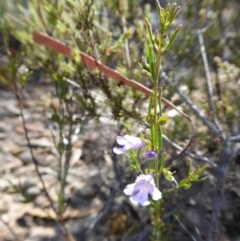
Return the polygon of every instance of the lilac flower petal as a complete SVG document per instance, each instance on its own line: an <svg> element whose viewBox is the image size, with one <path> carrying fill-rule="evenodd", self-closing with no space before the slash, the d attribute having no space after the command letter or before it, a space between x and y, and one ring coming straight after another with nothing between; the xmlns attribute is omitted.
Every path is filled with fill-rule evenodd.
<svg viewBox="0 0 240 241"><path fill-rule="evenodd" d="M152 186L155 186L155 182L153 176L150 174L140 174L137 178L135 182L139 182L139 181L143 180L150 183Z"/></svg>
<svg viewBox="0 0 240 241"><path fill-rule="evenodd" d="M150 188L151 189L147 183L139 183L138 186L136 184L134 192L132 196L132 198L134 201L138 201L140 205L143 205L141 206L147 205L146 202L149 202L149 193L151 192Z"/></svg>
<svg viewBox="0 0 240 241"><path fill-rule="evenodd" d="M132 143L128 143L128 142L121 148L124 148L126 151L132 148L133 148L133 147Z"/></svg>
<svg viewBox="0 0 240 241"><path fill-rule="evenodd" d="M155 182L153 177L150 179L149 180L150 184L154 186L155 188Z"/></svg>
<svg viewBox="0 0 240 241"><path fill-rule="evenodd" d="M127 195L132 195L132 194L134 191L135 183L127 185L125 189L122 191Z"/></svg>
<svg viewBox="0 0 240 241"><path fill-rule="evenodd" d="M138 199L137 201L133 200L135 199L131 197L129 198L132 204L136 206L139 205Z"/></svg>
<svg viewBox="0 0 240 241"><path fill-rule="evenodd" d="M145 206L150 204L149 196L151 196L154 201L158 200L163 197L162 196L161 192L156 188L153 176L150 174L141 174L136 178L135 183L134 183L127 185L124 191L125 194L131 196L130 199L130 201L134 204L138 204L142 206Z"/></svg>
<svg viewBox="0 0 240 241"><path fill-rule="evenodd" d="M153 190L153 186L146 182L142 183L144 182L136 184L136 189L138 189L138 191L135 195L135 197L133 193L133 198L134 200L138 200L139 204L143 206L148 205L150 203L149 200L149 195Z"/></svg>
<svg viewBox="0 0 240 241"><path fill-rule="evenodd" d="M123 138L124 138L128 141L126 142L132 146L132 148L138 148L143 146L144 144L142 140L138 137L127 135L123 136Z"/></svg>
<svg viewBox="0 0 240 241"><path fill-rule="evenodd" d="M140 141L142 140L138 137L133 136L129 135L124 135L123 138L132 143L140 142L139 141L140 139Z"/></svg>
<svg viewBox="0 0 240 241"><path fill-rule="evenodd" d="M120 145L123 146L127 143L126 139L121 136L117 136L116 138L116 142Z"/></svg>
<svg viewBox="0 0 240 241"><path fill-rule="evenodd" d="M162 198L162 193L155 187L154 186L154 190L151 194L152 199L156 201Z"/></svg>
<svg viewBox="0 0 240 241"><path fill-rule="evenodd" d="M116 142L122 147L115 147L113 148L113 152L117 154L122 154L127 152L128 150L133 148L134 149L141 147L144 145L144 142L138 137L131 136L129 135L122 136L124 137L118 136L116 138Z"/></svg>
<svg viewBox="0 0 240 241"><path fill-rule="evenodd" d="M113 150L114 153L117 154L123 154L127 151L123 148L114 147Z"/></svg>
<svg viewBox="0 0 240 241"><path fill-rule="evenodd" d="M134 196L130 198L130 201L134 204L140 204L142 206L146 206L150 204L150 201L149 201L147 196L143 196L143 195L139 197L136 197Z"/></svg>
<svg viewBox="0 0 240 241"><path fill-rule="evenodd" d="M137 183L141 181L145 181L149 182L153 181L153 185L155 185L154 182L153 176L150 174L141 174L137 177L135 182Z"/></svg>

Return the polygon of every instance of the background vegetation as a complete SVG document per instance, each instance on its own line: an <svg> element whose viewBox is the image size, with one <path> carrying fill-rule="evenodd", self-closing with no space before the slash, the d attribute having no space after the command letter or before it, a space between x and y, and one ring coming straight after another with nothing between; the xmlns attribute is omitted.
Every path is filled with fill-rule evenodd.
<svg viewBox="0 0 240 241"><path fill-rule="evenodd" d="M87 126L90 120L100 121L102 117L117 120L118 131L123 133L130 129L138 132L145 122L147 97L138 91L118 83L112 79L107 78L101 71L86 68L79 57L78 51L83 51L109 67L117 70L125 76L145 85L151 89L151 82L140 73L139 63L146 52L147 37L144 19L149 17L154 28L157 23L155 1L122 1L61 0L21 1L0 2L0 22L1 64L0 69L1 87L4 92L13 91L19 103L20 113L24 124L23 92L32 91L43 85L52 90L48 100L42 100L41 105L45 106L46 112L51 113L48 122L57 126L52 138L57 152L56 156L58 185L56 201L43 187L42 189L49 200L50 206L56 215L54 224L60 224L62 235L67 240L147 240L150 228L145 211L132 207L126 202L119 204L122 197L121 190L131 177L131 173L127 170L125 160L117 160L111 152L111 144L105 146L114 163L115 179L111 181L118 186L114 189L112 184L106 184L109 196L102 199L103 203L112 198L110 207L105 206L96 217L93 231L89 234L84 228L84 237L82 226L78 224L78 230L72 232L68 227L69 223L62 220L66 209L66 187L72 149L74 145L74 137L83 135L78 126ZM164 96L190 116L195 128L195 135L191 146L183 156L178 155L179 148L187 143L191 135L189 122L168 106L164 106L164 112L171 118L166 128L165 146L168 150L167 161L179 179L191 173L197 168L207 164L206 181L194 184L187 190L180 190L169 195L166 203L164 220L167 224L168 240L239 240L240 236L240 201L239 177L240 151L240 93L240 52L238 45L240 38L240 24L238 18L240 6L237 0L185 1L180 0L176 3L182 7L175 25L182 24L183 28L168 54L164 56L161 77L164 83ZM33 31L42 32L60 40L73 49L74 59L69 59L34 42L32 38ZM39 176L37 157L32 151L31 157ZM91 156L94 148L89 146L85 155ZM28 146L31 152L31 143L25 127ZM167 2L162 0L161 5L166 6ZM17 191L24 194L18 187ZM106 229L100 228L103 224Z"/></svg>

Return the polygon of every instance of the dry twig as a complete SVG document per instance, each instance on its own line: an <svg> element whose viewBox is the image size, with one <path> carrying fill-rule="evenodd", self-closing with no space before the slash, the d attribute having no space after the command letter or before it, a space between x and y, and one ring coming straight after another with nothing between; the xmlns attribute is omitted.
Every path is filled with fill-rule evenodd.
<svg viewBox="0 0 240 241"><path fill-rule="evenodd" d="M197 33L199 41L202 58L205 71L207 87L208 97L209 105L213 120L213 121L215 125L221 132L223 135L222 129L220 126L220 124L217 117L216 109L213 98L213 90L211 77L210 70L207 57L205 46L204 42L203 35L204 30L197 30Z"/></svg>

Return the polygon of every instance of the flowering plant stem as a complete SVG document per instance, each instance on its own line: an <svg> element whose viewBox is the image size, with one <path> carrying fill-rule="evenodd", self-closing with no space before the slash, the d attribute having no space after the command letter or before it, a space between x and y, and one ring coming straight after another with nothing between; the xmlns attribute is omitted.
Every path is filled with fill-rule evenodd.
<svg viewBox="0 0 240 241"><path fill-rule="evenodd" d="M127 135L122 137L117 135L116 140L120 147L114 147L112 151L116 154L127 154L131 164L131 168L141 173L136 179L135 183L127 185L124 191L125 194L130 196L130 199L133 204L138 204L142 206L146 206L150 204L150 215L152 223L152 241L164 240L165 228L161 213L162 207L162 193L159 191L160 187L159 179L161 174L169 181L173 182L178 186L172 172L167 169L164 165L165 156L162 152L162 143L163 139L162 130L162 125L166 124L168 118L162 115L162 88L160 79L161 63L163 52L169 48L180 29L179 26L169 39L168 34L168 29L171 23L179 11L179 7L175 4L168 4L165 11L160 5L157 0L157 5L159 16L159 32L153 34L151 25L146 18L146 22L148 29L150 42L148 46L148 58L143 58L141 66L142 68L141 73L150 77L153 84L153 90L151 93L149 103L148 114L146 119L150 128L150 133L148 142L150 149L147 155L150 161L150 168L142 171L138 161L139 151L134 150L143 146L143 143L140 138Z"/></svg>
<svg viewBox="0 0 240 241"><path fill-rule="evenodd" d="M161 49L161 45L159 49L159 50L156 54L156 59L154 63L155 64L154 68L155 70L152 74L152 79L154 87L153 92L153 116L154 122L153 122L151 127L152 145L152 149L158 154L156 159L152 161L154 161L154 176L156 185L159 190L159 184L159 163L161 163L160 167L161 165L162 167L162 159L160 153L161 155L162 149L162 129L158 122L158 118L162 116L162 103L161 99L162 95L162 88L159 84L159 80L161 60L162 54ZM162 232L164 225L161 219L161 200L157 200L159 201L153 203L153 206L154 214L152 218L153 231L152 234L153 240L160 240ZM150 57L151 53L149 53ZM151 112L151 110L148 111Z"/></svg>
<svg viewBox="0 0 240 241"><path fill-rule="evenodd" d="M165 50L167 50L174 39L180 28L178 27L174 34L169 38L168 30L171 23L179 11L179 7L176 6L176 4L168 4L166 10L163 9L158 1L156 1L159 15L159 32L153 34L152 28L148 20L146 18L146 22L148 29L150 41L148 56L148 63L144 63L143 67L145 71L149 70L148 72L151 79L153 83L153 92L149 102L149 107L147 120L148 120L150 127L150 133L151 149L157 153L157 157L152 160L152 166L151 164L153 174L157 188L160 189L160 185L159 180L160 176L163 171L168 172L164 168L164 156L162 152L162 143L163 139L162 134L162 122L161 124L162 116L162 88L160 78L162 56ZM162 199L152 203L151 207L153 211L152 220L153 231L152 232L152 240L164 240L164 223L161 218L161 209ZM171 180L175 180L171 175ZM167 121L165 118L165 122Z"/></svg>

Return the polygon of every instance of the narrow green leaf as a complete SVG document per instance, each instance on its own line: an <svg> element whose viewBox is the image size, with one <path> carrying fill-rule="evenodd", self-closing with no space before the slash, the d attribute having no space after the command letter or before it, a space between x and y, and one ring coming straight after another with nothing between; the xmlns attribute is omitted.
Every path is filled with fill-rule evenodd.
<svg viewBox="0 0 240 241"><path fill-rule="evenodd" d="M155 62L154 55L153 46L149 46L149 53L148 58L150 66L150 72L153 80L154 78L155 80L155 73L154 66Z"/></svg>
<svg viewBox="0 0 240 241"><path fill-rule="evenodd" d="M177 35L180 31L182 27L182 25L179 25L177 29L176 29L169 42L169 43L165 49L166 50L168 50L172 45L175 40Z"/></svg>
<svg viewBox="0 0 240 241"><path fill-rule="evenodd" d="M149 33L149 36L152 44L154 44L154 39L152 31L151 25L148 20L149 19L145 19L145 23L146 22Z"/></svg>
<svg viewBox="0 0 240 241"><path fill-rule="evenodd" d="M186 179L182 180L179 184L179 187L181 187L185 189L189 189L191 187L191 183L187 180Z"/></svg>
<svg viewBox="0 0 240 241"><path fill-rule="evenodd" d="M165 11L161 6L158 0L157 2L156 0L158 13L159 18L160 28L160 32L162 35L165 31Z"/></svg>
<svg viewBox="0 0 240 241"><path fill-rule="evenodd" d="M166 13L165 18L166 23L165 25L166 27L168 25L169 27L168 20L169 22L168 18L169 20L169 15L171 10L171 6L170 3L168 3L165 10Z"/></svg>
<svg viewBox="0 0 240 241"><path fill-rule="evenodd" d="M170 19L168 19L172 22L176 17L180 10L180 7L175 4L173 8L172 14Z"/></svg>

